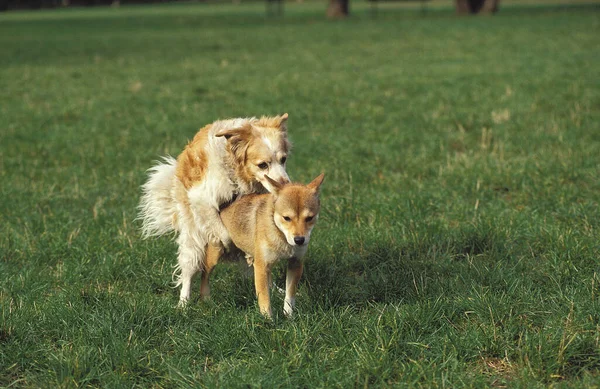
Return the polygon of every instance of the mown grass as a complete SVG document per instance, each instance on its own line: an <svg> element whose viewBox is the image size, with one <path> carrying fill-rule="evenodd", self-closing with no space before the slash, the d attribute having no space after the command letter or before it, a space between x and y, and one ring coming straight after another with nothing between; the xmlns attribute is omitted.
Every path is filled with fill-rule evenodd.
<svg viewBox="0 0 600 389"><path fill-rule="evenodd" d="M600 77L599 16L597 7L506 7L494 18L456 18L448 6L428 11L387 10L372 20L366 7L357 4L349 21L326 22L321 4L288 5L284 19L265 19L262 4L220 6L182 5L6 13L0 16L0 387L505 387L599 387L600 377L600 210ZM177 154L199 127L218 118L290 112L290 135L296 147L287 167L293 179L306 181L325 170L322 214L311 245L294 320L283 319L281 296L273 297L277 315L270 323L257 314L251 279L231 265L221 265L214 276L213 303L193 302L188 310L176 310L177 292L170 283L176 248L169 238L142 241L134 218L144 172L160 154ZM281 285L285 272L278 267L275 279Z"/></svg>

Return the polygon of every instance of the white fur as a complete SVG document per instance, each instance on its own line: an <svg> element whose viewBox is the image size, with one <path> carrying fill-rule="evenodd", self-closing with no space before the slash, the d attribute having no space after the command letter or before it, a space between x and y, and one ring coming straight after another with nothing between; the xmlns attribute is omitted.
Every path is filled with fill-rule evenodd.
<svg viewBox="0 0 600 389"><path fill-rule="evenodd" d="M142 187L142 198L139 207L139 218L143 220L142 230L144 238L155 236L159 236L174 231L173 220L173 216L176 211L176 205L172 200L172 194L173 182L175 179L176 161L172 156L163 157L163 162L157 161L155 165L148 170L148 180Z"/></svg>
<svg viewBox="0 0 600 389"><path fill-rule="evenodd" d="M292 297L290 293L286 291L286 294L284 302L284 313L287 317L291 317L293 313L293 309L295 306L295 297ZM289 282L293 282L288 278L286 281L286 289L289 289L290 287L288 284L288 280L289 279Z"/></svg>
<svg viewBox="0 0 600 389"><path fill-rule="evenodd" d="M158 236L177 231L178 259L173 276L176 286L181 286L180 305L184 304L190 298L192 278L202 267L206 247L209 241L221 242L227 247L230 243L230 238L219 216L219 205L231 200L236 193L242 195L250 192L254 189L237 179L233 170L227 166L226 138L214 136L224 130L239 128L257 118L241 118L214 122L209 131L207 143L204 150L208 159L207 171L203 180L187 191L176 177L177 161L169 155L148 170L148 180L142 187L142 196L139 207L139 217L143 222L142 226L143 238ZM277 169L277 176L288 178L284 168ZM182 196L188 201L181 201Z"/></svg>
<svg viewBox="0 0 600 389"><path fill-rule="evenodd" d="M264 161L269 163L269 169L260 173L258 178L260 182L269 192L273 192L275 188L269 183L265 176L269 176L273 180L277 182L290 182L289 177L286 171L286 166L280 162L283 153L274 144L270 138L262 135L261 140L267 148L272 154L270 161Z"/></svg>
<svg viewBox="0 0 600 389"><path fill-rule="evenodd" d="M272 163L270 167L267 175L275 181L280 182L289 182L289 178L287 174L285 169L285 165L278 162L276 163ZM261 182L266 189L273 193L274 188L272 188L271 184L264 178Z"/></svg>

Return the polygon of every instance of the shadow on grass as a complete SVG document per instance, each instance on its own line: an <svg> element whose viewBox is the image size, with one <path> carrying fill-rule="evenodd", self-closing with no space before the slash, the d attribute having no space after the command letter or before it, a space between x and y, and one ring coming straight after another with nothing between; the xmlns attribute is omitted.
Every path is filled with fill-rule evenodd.
<svg viewBox="0 0 600 389"><path fill-rule="evenodd" d="M435 238L417 243L410 243L398 245L391 242L375 241L355 252L350 251L347 247L334 248L334 258L307 261L304 279L311 300L326 307L337 306L352 306L359 307L371 303L413 303L419 301L460 294L476 285L493 289L502 289L508 287L507 268L515 268L510 259L511 255L504 240L489 230L473 230L456 234L443 238ZM281 285L284 277L283 271L277 281Z"/></svg>

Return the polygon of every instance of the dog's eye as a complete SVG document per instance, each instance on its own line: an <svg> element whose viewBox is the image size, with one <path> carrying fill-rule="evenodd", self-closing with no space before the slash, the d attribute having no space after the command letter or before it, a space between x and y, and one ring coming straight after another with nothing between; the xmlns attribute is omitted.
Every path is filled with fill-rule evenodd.
<svg viewBox="0 0 600 389"><path fill-rule="evenodd" d="M287 157L282 157L280 161L281 164L285 164L285 163L287 159Z"/></svg>
<svg viewBox="0 0 600 389"><path fill-rule="evenodd" d="M290 222L291 220L291 218L287 216L284 216L283 218L286 222Z"/></svg>
<svg viewBox="0 0 600 389"><path fill-rule="evenodd" d="M313 216L309 216L304 219L306 220L304 221L309 222L313 220Z"/></svg>
<svg viewBox="0 0 600 389"><path fill-rule="evenodd" d="M261 163L257 165L259 169L264 170L268 168L268 163L264 162Z"/></svg>

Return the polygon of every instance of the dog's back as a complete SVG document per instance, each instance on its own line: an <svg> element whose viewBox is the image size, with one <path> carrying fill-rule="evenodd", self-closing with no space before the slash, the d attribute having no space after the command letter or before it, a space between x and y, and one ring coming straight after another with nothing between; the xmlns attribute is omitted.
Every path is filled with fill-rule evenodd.
<svg viewBox="0 0 600 389"><path fill-rule="evenodd" d="M257 215L262 214L267 206L271 196L270 194L248 194L240 197L220 213L221 219L229 232L233 242L239 249L250 255L254 254L257 223Z"/></svg>

